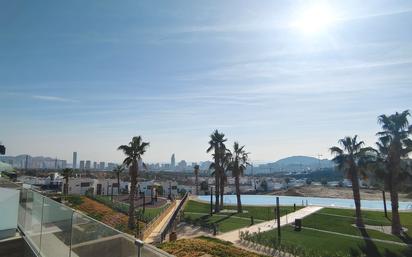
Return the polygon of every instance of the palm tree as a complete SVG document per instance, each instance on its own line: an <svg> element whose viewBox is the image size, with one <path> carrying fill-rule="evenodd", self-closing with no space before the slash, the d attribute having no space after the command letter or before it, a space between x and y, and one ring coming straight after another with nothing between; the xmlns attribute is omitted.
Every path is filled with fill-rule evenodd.
<svg viewBox="0 0 412 257"><path fill-rule="evenodd" d="M227 173L229 170L232 155L229 149L226 149L225 152L221 158L221 171L220 176L221 174L220 181L220 207L221 211L223 209L224 201L223 202L224 196L224 192L225 188L224 188L227 183Z"/></svg>
<svg viewBox="0 0 412 257"><path fill-rule="evenodd" d="M392 212L392 234L396 235L400 235L402 230L399 212L398 186L401 178L401 166L403 161L407 158L409 153L412 152L412 141L409 137L412 132L412 126L409 126L408 116L410 116L409 110L406 110L401 113L396 112L396 113L388 116L386 115L380 115L378 118L378 122L382 127L382 131L377 133L380 142L378 145L383 155L386 166L387 174L385 177L385 182L390 192Z"/></svg>
<svg viewBox="0 0 412 257"><path fill-rule="evenodd" d="M115 172L117 179L118 190L116 191L118 191L118 195L120 195L120 174L125 170L124 165L116 165L116 166L113 171Z"/></svg>
<svg viewBox="0 0 412 257"><path fill-rule="evenodd" d="M129 213L128 226L131 230L135 228L135 210L134 203L136 190L137 180L139 169L139 163L142 159L142 156L146 151L149 145L149 142L142 142L141 136L136 136L132 138L132 141L127 145L122 145L118 147L118 150L122 150L127 157L124 159L123 164L129 168L129 174L131 178L131 182L129 198L129 208L128 215Z"/></svg>
<svg viewBox="0 0 412 257"><path fill-rule="evenodd" d="M196 195L200 194L199 193L198 186L198 178L200 166L199 165L195 165L194 167L195 181L196 191Z"/></svg>
<svg viewBox="0 0 412 257"><path fill-rule="evenodd" d="M233 149L232 157L230 162L229 169L232 173L232 175L235 179L235 183L237 202L237 211L238 213L242 213L242 209L240 191L240 176L243 176L244 172L246 169L247 165L251 165L248 162L248 153L244 150L245 146L240 146L238 142L234 142Z"/></svg>
<svg viewBox="0 0 412 257"><path fill-rule="evenodd" d="M67 168L65 168L64 170L63 168L62 175L65 180L65 183L63 191L64 195L68 196L68 187L69 179L72 175L73 173L73 169Z"/></svg>
<svg viewBox="0 0 412 257"><path fill-rule="evenodd" d="M220 190L220 181L222 176L223 170L221 163L222 159L223 154L224 155L226 147L224 143L228 140L224 138L225 135L217 130L216 130L210 135L209 148L205 151L208 153L212 151L213 149L214 153L215 154L212 154L214 161L214 162L210 167L210 169L214 169L215 183L215 213L219 212L220 208L219 200Z"/></svg>
<svg viewBox="0 0 412 257"><path fill-rule="evenodd" d="M353 195L355 204L356 212L356 223L357 227L364 227L364 226L361 214L361 204L360 197L359 180L359 176L366 163L367 158L372 155L367 156L369 152L373 153L373 149L369 147L363 149L364 141L357 142L357 134L353 138L349 137L346 137L338 141L343 149L336 146L330 148L331 153L336 156L332 159L337 165L338 169L346 173L347 177L351 180L352 184Z"/></svg>

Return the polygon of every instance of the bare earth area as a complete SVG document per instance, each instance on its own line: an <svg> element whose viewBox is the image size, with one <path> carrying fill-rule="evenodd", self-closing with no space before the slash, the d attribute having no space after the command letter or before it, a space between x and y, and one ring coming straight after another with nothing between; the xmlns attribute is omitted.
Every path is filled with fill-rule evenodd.
<svg viewBox="0 0 412 257"><path fill-rule="evenodd" d="M270 193L272 195L298 196L315 197L338 198L343 198L352 199L353 197L352 188L336 187L312 186L304 186L306 187L295 188L291 188L286 190L278 191ZM361 189L361 199L366 200L382 200L382 191L378 190L370 189ZM399 196L400 201L405 200L410 200L412 199L405 194L400 193ZM386 195L387 200L391 200L388 191Z"/></svg>

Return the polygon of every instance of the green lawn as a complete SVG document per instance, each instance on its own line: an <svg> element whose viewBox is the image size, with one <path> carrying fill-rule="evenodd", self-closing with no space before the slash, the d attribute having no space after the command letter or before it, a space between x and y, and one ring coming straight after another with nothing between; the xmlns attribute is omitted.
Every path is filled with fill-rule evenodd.
<svg viewBox="0 0 412 257"><path fill-rule="evenodd" d="M304 253L299 253L299 257L312 256L323 257L346 256L365 256L376 257L385 256L389 257L412 256L412 251L406 247L380 242L368 242L361 239L353 238L304 229L299 232L294 231L292 226L287 226L282 228L282 240L281 245L289 249L292 247L296 247L303 250ZM277 230L272 230L260 234L260 238L258 240L261 244L271 246L277 241Z"/></svg>
<svg viewBox="0 0 412 257"><path fill-rule="evenodd" d="M355 215L354 210L348 209L341 209L325 208L320 211L305 218L302 225L307 227L353 235L361 236L360 230L351 225L355 223ZM362 215L364 219L364 223L368 225L381 226L391 226L391 221L385 217L383 212L375 211L362 211ZM379 239L403 242L400 238L377 231L368 229L367 232L370 237ZM410 237L412 234L412 213L400 213L403 226L408 228L408 233ZM405 239L407 243L412 243L412 242ZM388 215L390 218L390 213Z"/></svg>
<svg viewBox="0 0 412 257"><path fill-rule="evenodd" d="M355 223L354 214L354 210L346 209L340 209L326 208L303 219L302 224L304 228L299 232L294 231L292 226L287 226L282 228L282 244L284 247L305 249L306 252L312 252L317 253L308 256L360 256L363 252L365 256L389 256L393 257L398 256L412 256L412 249L408 249L407 247L383 242L372 242L357 238L352 238L347 236L331 234L329 233L307 229L305 227L335 232L341 233L349 235L361 236L361 232L351 225ZM374 225L390 225L390 221L384 217L383 212L375 211L362 211L365 224ZM277 240L277 230L272 230L254 236L254 240L256 240L262 244L272 246ZM388 240L396 242L411 242L407 239L402 239L374 230L367 230L368 236L374 239L379 239ZM412 224L412 212L407 213L401 213L401 219L403 226L409 229L409 235L411 234ZM305 256L303 253L298 256Z"/></svg>
<svg viewBox="0 0 412 257"><path fill-rule="evenodd" d="M184 217L187 222L211 228L213 224L217 224L219 232L226 232L251 225L251 217L253 217L255 224L268 220L274 219L275 216L274 211L274 207L243 206L243 210L247 212L241 214L235 213L230 214L228 213L223 213L215 214L210 218L210 204L191 200L186 204L184 211ZM294 211L292 206L281 206L281 216ZM225 206L224 209L236 210L237 206ZM302 207L297 207L298 209Z"/></svg>

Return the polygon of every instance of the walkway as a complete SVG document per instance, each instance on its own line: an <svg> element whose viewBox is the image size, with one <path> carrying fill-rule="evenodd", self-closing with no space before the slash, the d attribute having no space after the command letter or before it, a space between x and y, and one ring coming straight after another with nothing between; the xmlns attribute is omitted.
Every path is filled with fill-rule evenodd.
<svg viewBox="0 0 412 257"><path fill-rule="evenodd" d="M222 217L227 217L229 216L231 218L241 219L250 221L252 219L248 217L241 217L228 214L213 214L213 216ZM185 214L192 214L205 216L209 216L209 214L207 213L188 212L185 212ZM254 219L254 221L263 222L266 220L257 219ZM236 214L235 212L234 214Z"/></svg>
<svg viewBox="0 0 412 257"><path fill-rule="evenodd" d="M216 237L220 239L225 241L229 241L233 243L238 243L240 240L239 235L241 230L244 232L249 231L249 233L259 232L263 232L277 228L276 218L272 220L261 223L245 228L224 233L217 236ZM280 225L283 226L291 223L295 221L295 219L301 219L322 209L324 207L312 206L308 206L304 208L292 213L280 217Z"/></svg>
<svg viewBox="0 0 412 257"><path fill-rule="evenodd" d="M145 241L145 243L149 243L158 242L160 241L160 236L164 226L166 226L166 225L177 208L178 207L181 200L176 200L176 204L175 205L163 219L155 228Z"/></svg>

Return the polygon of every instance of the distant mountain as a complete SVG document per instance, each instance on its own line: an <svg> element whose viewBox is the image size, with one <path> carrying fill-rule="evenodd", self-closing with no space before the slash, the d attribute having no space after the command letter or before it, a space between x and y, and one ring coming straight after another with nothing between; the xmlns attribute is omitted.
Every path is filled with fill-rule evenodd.
<svg viewBox="0 0 412 257"><path fill-rule="evenodd" d="M333 161L326 159L318 159L313 157L307 156L292 156L290 157L284 158L272 163L270 163L259 165L259 168L268 170L268 169L272 172L278 172L283 171L287 172L300 171L304 171L315 170L320 168L329 168L334 166Z"/></svg>

